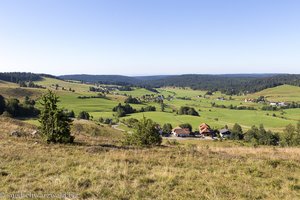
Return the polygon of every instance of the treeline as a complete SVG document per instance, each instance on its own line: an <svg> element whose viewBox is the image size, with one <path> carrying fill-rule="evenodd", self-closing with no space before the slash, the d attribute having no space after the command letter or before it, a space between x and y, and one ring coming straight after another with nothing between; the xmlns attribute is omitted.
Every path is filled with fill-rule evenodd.
<svg viewBox="0 0 300 200"><path fill-rule="evenodd" d="M216 91L220 91L228 95L235 95L249 93L253 93L264 89L273 87L285 84L300 86L300 75L286 74L257 74L259 75L251 74L229 75L209 75L187 74L188 75L165 76L152 76L140 78L138 77L116 76L98 75L74 75L60 76L65 79L81 80L79 81L90 82L108 84L114 84L126 86L134 86L143 87L151 91L156 91L152 88L157 88L166 86L185 87L191 87L192 89L205 90L213 92Z"/></svg>
<svg viewBox="0 0 300 200"><path fill-rule="evenodd" d="M123 117L127 115L128 114L130 114L138 112L145 112L156 111L156 107L155 106L151 106L141 107L141 109L139 110L137 110L132 107L127 103L124 105L123 106L120 102L117 106L112 109L113 112L116 112L116 116L119 117Z"/></svg>
<svg viewBox="0 0 300 200"><path fill-rule="evenodd" d="M46 88L46 87L33 83L35 82L29 81L30 82L23 81L19 81L19 86L22 87L37 88L47 89Z"/></svg>
<svg viewBox="0 0 300 200"><path fill-rule="evenodd" d="M0 115L3 115L9 117L36 117L39 115L40 111L34 107L36 102L28 97L29 96L26 96L24 101L22 102L21 102L17 99L13 98L9 99L5 99L4 97L0 95Z"/></svg>
<svg viewBox="0 0 300 200"><path fill-rule="evenodd" d="M101 93L97 94L97 96L79 96L76 98L83 99L87 99L96 98L100 98L107 99L106 95Z"/></svg>
<svg viewBox="0 0 300 200"><path fill-rule="evenodd" d="M278 106L266 105L262 107L262 110L275 111L283 109L287 109L300 108L300 103L294 102L290 103L286 103L286 105L284 106Z"/></svg>
<svg viewBox="0 0 300 200"><path fill-rule="evenodd" d="M3 72L5 73L0 73L0 80L2 80L15 83L25 82L32 81L37 81L42 80L42 77L40 75L32 73L22 72Z"/></svg>
<svg viewBox="0 0 300 200"><path fill-rule="evenodd" d="M247 142L251 143L255 145L272 145L277 146L275 145L286 146L299 146L300 144L300 122L298 122L296 126L290 124L286 126L283 132L284 133L278 134L280 133L275 133L269 130L267 131L262 124L259 127L253 126L248 131L244 132L243 132L242 128L239 124L235 124L232 129L230 138L234 140L243 140Z"/></svg>
<svg viewBox="0 0 300 200"><path fill-rule="evenodd" d="M233 106L231 103L229 106L221 105L223 104L219 105L214 102L212 102L211 105L212 107L221 108L226 108L236 110L257 110L253 107L249 106L235 106L237 105Z"/></svg>
<svg viewBox="0 0 300 200"><path fill-rule="evenodd" d="M248 93L252 93L260 91L269 88L285 84L300 86L300 75L276 75L264 77L242 76L233 76L235 77L224 75L181 75L179 76L174 76L159 80L148 81L147 84L153 87L171 86L182 87L190 87L193 89L213 91L220 91L228 95L234 95Z"/></svg>
<svg viewBox="0 0 300 200"><path fill-rule="evenodd" d="M178 114L181 115L186 115L199 116L199 114L193 107L183 106L178 110Z"/></svg>
<svg viewBox="0 0 300 200"><path fill-rule="evenodd" d="M99 92L104 93L108 91L102 88L93 87L89 87L89 91L94 92Z"/></svg>

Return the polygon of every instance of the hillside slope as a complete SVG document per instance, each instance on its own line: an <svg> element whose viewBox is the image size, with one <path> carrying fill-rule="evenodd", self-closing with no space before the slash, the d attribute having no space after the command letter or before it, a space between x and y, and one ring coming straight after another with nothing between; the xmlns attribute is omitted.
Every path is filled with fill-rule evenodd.
<svg viewBox="0 0 300 200"><path fill-rule="evenodd" d="M87 82L94 82L108 84L135 85L143 87L164 87L168 86L183 87L189 87L193 89L204 90L220 91L227 94L252 93L277 86L285 84L300 86L300 75L286 74L250 74L222 75L212 75L190 74L185 74L183 75L161 76L149 76L135 77L112 75L68 75L60 76L60 78L67 79L77 80Z"/></svg>
<svg viewBox="0 0 300 200"><path fill-rule="evenodd" d="M121 146L117 144L118 139L107 136L99 136L86 133L80 133L75 137L81 141L73 145L47 144L37 138L15 137L8 136L6 129L12 130L20 127L20 122L7 120L0 117L0 124L5 123L5 127L0 126L0 175L1 195L7 195L22 192L36 194L65 194L72 195L78 199L221 199L273 199L290 200L299 198L300 160L300 148L260 147L256 148L241 146L237 143L205 141L195 143L186 143L180 140L178 145L148 148L133 148ZM7 196L1 196L5 199L11 199ZM30 125L25 128L31 131Z"/></svg>
<svg viewBox="0 0 300 200"><path fill-rule="evenodd" d="M264 96L265 97L270 101L279 102L281 101L286 102L290 102L294 101L296 102L300 102L300 87L296 86L288 85L283 85L275 87L266 89L261 91L247 96L249 98L256 98L260 96Z"/></svg>

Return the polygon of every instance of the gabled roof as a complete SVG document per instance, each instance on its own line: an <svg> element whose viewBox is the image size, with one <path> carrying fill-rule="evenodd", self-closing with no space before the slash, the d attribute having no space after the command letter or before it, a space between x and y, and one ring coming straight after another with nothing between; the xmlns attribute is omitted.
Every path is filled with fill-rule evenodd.
<svg viewBox="0 0 300 200"><path fill-rule="evenodd" d="M227 129L221 129L218 131L222 134L227 132L231 132Z"/></svg>
<svg viewBox="0 0 300 200"><path fill-rule="evenodd" d="M173 132L180 134L190 134L190 130L187 128L176 127L172 129L172 133Z"/></svg>

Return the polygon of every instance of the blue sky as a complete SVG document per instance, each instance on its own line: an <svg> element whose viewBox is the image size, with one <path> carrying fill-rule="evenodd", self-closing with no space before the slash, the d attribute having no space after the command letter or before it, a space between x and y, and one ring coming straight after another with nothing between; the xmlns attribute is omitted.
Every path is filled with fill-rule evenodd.
<svg viewBox="0 0 300 200"><path fill-rule="evenodd" d="M154 75L159 74L175 74L198 73L212 74L233 73L300 73L300 0L294 0L184 0L178 1L172 0L36 0L0 0L0 71L28 71L41 73L62 74L73 74L77 73L94 74Z"/></svg>

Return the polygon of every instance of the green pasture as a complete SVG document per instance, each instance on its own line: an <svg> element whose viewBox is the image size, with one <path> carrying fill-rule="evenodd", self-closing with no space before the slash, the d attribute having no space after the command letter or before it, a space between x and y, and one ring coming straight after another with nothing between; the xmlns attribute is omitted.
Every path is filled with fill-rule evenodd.
<svg viewBox="0 0 300 200"><path fill-rule="evenodd" d="M34 82L37 83L35 84L41 85L48 88L55 89L55 86L52 86L58 84L59 86L58 90L62 90L62 86L63 87L67 90L69 90L69 88L73 89L77 93L85 94L89 93L89 87L93 85L75 83L77 82L69 82L61 80L50 78L44 77L43 80Z"/></svg>
<svg viewBox="0 0 300 200"><path fill-rule="evenodd" d="M256 93L247 95L247 98L256 98L260 96L264 96L270 101L281 102L279 101L289 102L293 101L298 102L300 102L300 87L288 85L282 85L273 88L269 88Z"/></svg>
<svg viewBox="0 0 300 200"><path fill-rule="evenodd" d="M129 96L130 95L134 97L140 97L147 94L151 95L152 94L157 94L153 92L145 89L143 88L132 88L135 90L129 91L120 91L117 93L121 94L125 95L125 94Z"/></svg>
<svg viewBox="0 0 300 200"><path fill-rule="evenodd" d="M138 110L142 107L151 105L156 107L157 112L150 112L136 113L126 116L125 118L133 117L139 119L144 116L152 119L158 123L162 124L166 123L170 123L174 126L184 123L189 123L193 125L194 129L197 129L199 124L205 122L215 128L220 128L226 125L230 127L235 123L240 123L245 130L249 129L253 125L264 124L265 128L280 132L288 124L296 124L300 117L300 109L288 109L281 111L260 111L261 104L248 102L248 103L243 102L245 98L256 98L260 96L265 96L268 100L275 101L296 101L300 102L300 87L285 85L271 88L246 96L232 96L230 101L228 96L216 91L213 95L204 97L206 91L192 90L188 88L174 88L172 87L158 88L159 93L157 94L142 88L133 88L133 91L119 91L118 94L124 94L131 95L135 97L140 97L146 94L151 94L169 96L175 96L171 101L166 100L163 102L167 105L165 112L161 112L160 104L152 102L141 104L131 104L131 106ZM77 116L80 111L86 111L90 113L96 121L99 117L108 118L113 118L115 113L111 110L119 103L123 103L126 97L121 95L115 95L111 94L107 96L107 99L101 98L79 99L78 96L92 96L97 93L89 92L90 85L77 82L70 82L49 78L44 78L43 80L36 83L54 91L60 98L60 106L66 109L74 111ZM28 96L36 99L47 91L43 89L27 88L21 88L16 84L0 81L0 94L9 98L21 98ZM199 112L200 117L194 116L178 115L171 110L177 110L182 106L188 106L193 107ZM211 102L215 102L217 105L250 106L257 108L257 110L232 110L224 108L216 108L211 106ZM176 97L187 97L192 100L185 100L179 99ZM218 97L223 97L227 100L217 100ZM57 84L60 86L56 91L54 85ZM75 92L68 91L69 88L75 89ZM28 121L31 123L36 123L36 120ZM68 90L62 90L62 87Z"/></svg>

